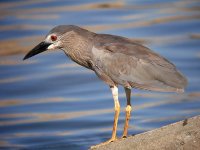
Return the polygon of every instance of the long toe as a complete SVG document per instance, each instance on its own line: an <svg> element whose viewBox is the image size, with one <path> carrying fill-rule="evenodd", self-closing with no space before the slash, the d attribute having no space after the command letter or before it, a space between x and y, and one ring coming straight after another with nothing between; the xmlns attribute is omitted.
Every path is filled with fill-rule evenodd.
<svg viewBox="0 0 200 150"><path fill-rule="evenodd" d="M117 138L113 138L109 139L109 140L96 145L90 147L92 148L89 149L95 149L101 146L108 144L117 140Z"/></svg>

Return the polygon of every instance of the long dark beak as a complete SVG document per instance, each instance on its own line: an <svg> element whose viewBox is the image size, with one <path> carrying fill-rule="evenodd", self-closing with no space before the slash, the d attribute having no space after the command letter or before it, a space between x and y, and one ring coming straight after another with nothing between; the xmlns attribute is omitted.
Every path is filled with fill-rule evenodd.
<svg viewBox="0 0 200 150"><path fill-rule="evenodd" d="M29 52L27 53L23 59L24 60L36 55L43 52L47 50L48 46L52 44L51 43L47 43L43 41L43 42L40 43L36 46Z"/></svg>

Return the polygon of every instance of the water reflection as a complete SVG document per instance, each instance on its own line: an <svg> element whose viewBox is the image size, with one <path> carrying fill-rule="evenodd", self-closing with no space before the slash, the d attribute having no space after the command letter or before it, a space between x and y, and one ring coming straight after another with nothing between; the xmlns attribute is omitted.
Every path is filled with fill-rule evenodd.
<svg viewBox="0 0 200 150"><path fill-rule="evenodd" d="M37 56L27 61L22 61L23 55L44 38L45 34L54 26L60 24L75 24L96 32L115 34L125 36L149 46L150 48L163 55L173 62L189 78L189 84L185 94L177 95L178 94L160 93L136 90L133 90L132 100L133 106L132 119L130 123L130 134L135 134L150 130L192 116L200 114L200 78L199 80L200 60L199 42L200 36L200 20L199 8L200 4L198 0L166 1L113 1L109 2L105 1L63 1L59 0L35 1L32 0L28 1L21 1L1 2L0 9L1 14L0 19L0 30L2 33L0 36L0 141L0 148L7 148L16 149L20 148L33 149L86 149L91 145L96 144L109 138L111 134L113 114L113 101L108 87L102 82L98 80L94 73L81 67L67 59L63 52L59 51L54 51ZM122 110L119 120L119 135L122 133L124 120L125 95L122 88L120 88L120 99Z"/></svg>

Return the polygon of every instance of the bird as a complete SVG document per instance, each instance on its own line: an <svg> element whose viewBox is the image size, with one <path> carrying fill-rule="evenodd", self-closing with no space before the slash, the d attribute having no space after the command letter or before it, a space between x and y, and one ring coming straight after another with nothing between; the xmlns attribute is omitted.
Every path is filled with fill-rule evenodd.
<svg viewBox="0 0 200 150"><path fill-rule="evenodd" d="M111 138L105 142L101 143L95 146L107 144L118 139L116 135L117 131L118 119L120 111L120 105L118 97L118 87L123 86L125 91L126 99L125 120L122 138L126 138L128 134L129 121L131 117L132 106L131 105L131 89L134 88L145 90L163 92L168 92L183 93L188 83L186 77L181 72L177 70L176 66L165 58L143 45L132 39L120 36L108 34L101 34L95 33L75 25L58 25L49 31L44 40L27 53L23 59L24 60L48 50L54 50L61 49L70 59L78 64L91 70L102 80L108 85L111 90L114 103L114 120Z"/></svg>

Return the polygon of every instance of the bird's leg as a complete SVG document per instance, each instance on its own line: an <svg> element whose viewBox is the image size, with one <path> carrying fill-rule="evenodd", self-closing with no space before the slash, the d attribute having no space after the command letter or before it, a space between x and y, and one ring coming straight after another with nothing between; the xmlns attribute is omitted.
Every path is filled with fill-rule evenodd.
<svg viewBox="0 0 200 150"><path fill-rule="evenodd" d="M129 122L131 114L131 109L132 111L131 104L131 89L125 88L124 87L125 91L127 100L126 112L126 116L125 121L123 134L122 138L126 138L127 137Z"/></svg>
<svg viewBox="0 0 200 150"><path fill-rule="evenodd" d="M91 148L95 148L109 143L115 141L117 139L116 135L117 129L118 119L120 111L120 104L118 98L118 88L116 86L112 86L111 88L110 86L112 93L112 94L114 101L114 108L115 112L114 121L112 133L112 137L107 141L91 147Z"/></svg>
<svg viewBox="0 0 200 150"><path fill-rule="evenodd" d="M120 111L120 104L118 98L118 89L115 85L114 87L111 87L111 89L114 101L114 108L115 112L114 121L113 127L112 136L110 140L111 143L113 141L116 140L116 135L117 129L118 119Z"/></svg>

